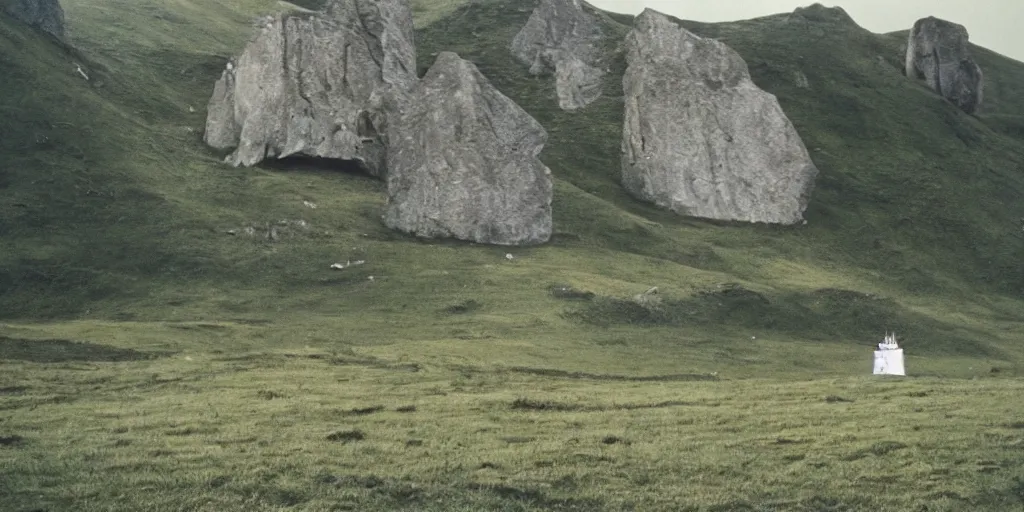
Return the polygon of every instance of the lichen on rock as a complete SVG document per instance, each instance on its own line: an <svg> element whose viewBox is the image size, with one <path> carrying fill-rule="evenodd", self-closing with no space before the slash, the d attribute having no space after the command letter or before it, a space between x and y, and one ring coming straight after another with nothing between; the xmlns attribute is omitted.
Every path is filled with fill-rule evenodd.
<svg viewBox="0 0 1024 512"><path fill-rule="evenodd" d="M551 206L553 187L549 170L538 158L548 135L543 127L521 108L494 88L473 64L450 52L442 52L420 83L405 99L401 114L390 120L388 134L388 201L384 221L391 228L423 237L446 237L498 245L531 245L549 241L552 229Z"/></svg>
<svg viewBox="0 0 1024 512"><path fill-rule="evenodd" d="M283 158L294 155L358 161L368 173L381 177L385 170L387 112L383 105L384 98L393 91L409 89L416 82L416 66L411 12L405 0L332 0L320 14L281 14L263 19L258 33L237 58L230 61L216 85L208 106L205 140L213 148L234 150L226 159L233 165L252 166L268 158Z"/></svg>
<svg viewBox="0 0 1024 512"><path fill-rule="evenodd" d="M569 111L578 110L597 100L601 96L605 65L601 47L604 36L598 18L591 12L593 8L580 0L543 0L532 13L527 23L514 38L511 47L512 55L529 67L532 75L554 74L556 78L556 91L561 109Z"/></svg>
<svg viewBox="0 0 1024 512"><path fill-rule="evenodd" d="M911 31L908 40L906 51L906 75L911 78L923 79L931 89L935 91L967 113L975 113L981 105L983 98L983 74L981 68L971 57L968 46L969 34L964 26L933 17L929 17L917 21Z"/></svg>
<svg viewBox="0 0 1024 512"><path fill-rule="evenodd" d="M662 14L649 9L639 15L627 40L627 70L623 80L626 107L623 137L622 184L632 195L684 215L722 220L790 224L801 222L817 172L805 146L775 97L753 84L745 61L726 44L690 33Z"/></svg>

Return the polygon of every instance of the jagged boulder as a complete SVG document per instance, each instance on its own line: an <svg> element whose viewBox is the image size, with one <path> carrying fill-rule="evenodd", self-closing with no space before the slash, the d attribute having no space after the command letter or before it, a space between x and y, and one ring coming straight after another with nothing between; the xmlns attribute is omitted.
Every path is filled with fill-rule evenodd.
<svg viewBox="0 0 1024 512"><path fill-rule="evenodd" d="M551 209L552 187L550 172L538 158L548 136L542 126L517 105L494 88L473 64L450 52L443 52L403 104L403 112L388 124L388 203L383 221L391 228L423 237L447 237L498 245L525 245L542 243L550 239L552 227Z"/></svg>
<svg viewBox="0 0 1024 512"><path fill-rule="evenodd" d="M64 12L58 0L8 0L1 2L4 9L10 15L24 23L43 31L63 41L65 37L65 23Z"/></svg>
<svg viewBox="0 0 1024 512"><path fill-rule="evenodd" d="M567 111L572 111L580 109L594 102L601 96L605 71L589 65L574 55L569 55L557 62L555 74L556 82L556 91L560 108Z"/></svg>
<svg viewBox="0 0 1024 512"><path fill-rule="evenodd" d="M971 56L968 47L969 36L965 26L932 17L917 20L910 33L906 53L906 74L909 78L924 79L929 87L968 113L974 114L981 104L983 97L983 74L981 69Z"/></svg>
<svg viewBox="0 0 1024 512"><path fill-rule="evenodd" d="M632 195L684 215L723 220L788 224L801 221L817 172L803 143L775 97L753 85L745 62L735 51L719 41L697 37L658 12L649 9L639 15L627 40L627 70L623 80L626 106L623 140L622 184Z"/></svg>
<svg viewBox="0 0 1024 512"><path fill-rule="evenodd" d="M294 155L357 161L369 174L384 175L386 141L384 137L387 113L383 101L392 91L409 89L417 80L411 11L406 0L332 0L323 11L315 14L282 14L263 19L256 36L237 59L230 61L215 87L208 106L205 140L211 147L234 150L226 159L233 165L251 166L267 158L282 158Z"/></svg>
<svg viewBox="0 0 1024 512"><path fill-rule="evenodd" d="M564 110L571 111L582 108L596 100L601 96L604 74L604 56L600 46L604 37L598 19L589 11L594 9L580 0L542 0L525 25L512 41L511 50L516 58L530 67L530 73L534 75L552 74L556 75L556 89L560 107Z"/></svg>

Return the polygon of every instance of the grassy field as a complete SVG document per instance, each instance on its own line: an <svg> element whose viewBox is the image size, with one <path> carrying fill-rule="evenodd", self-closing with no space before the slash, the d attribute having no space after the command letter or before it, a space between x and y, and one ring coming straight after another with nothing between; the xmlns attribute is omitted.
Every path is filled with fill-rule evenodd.
<svg viewBox="0 0 1024 512"><path fill-rule="evenodd" d="M970 117L899 73L901 34L878 35L832 19L798 23L779 16L728 24L683 23L694 32L724 40L747 60L756 83L779 97L822 171L803 227L752 226L682 218L632 200L618 184L624 58L619 44L631 20L618 14L604 17L610 72L602 99L578 114L558 111L552 78L532 78L506 49L534 5L526 1L413 0L422 72L440 50L456 50L542 123L551 136L542 158L555 175L555 237L547 246L515 249L411 239L382 225L383 183L296 161L249 169L228 168L201 143L206 101L226 59L245 45L254 16L291 7L271 0L65 0L70 49L0 16L0 510L662 510L939 511L1024 509L1024 231L1024 92L1024 64L975 48L986 77L986 105ZM886 330L900 334L911 378L870 379L871 349ZM658 286L660 303L641 307L631 297ZM331 263L365 259L363 266L332 272Z"/></svg>
<svg viewBox="0 0 1024 512"><path fill-rule="evenodd" d="M5 418L0 428L19 434L3 437L5 510L844 510L1018 510L1023 501L1024 415L1013 398L1024 392L1020 378L878 380L864 377L793 381L755 379L720 381L706 375L653 375L643 378L547 371L528 368L425 363L353 349L256 352L228 349L167 352L36 342L14 353L0 380ZM19 343L9 339L0 342L9 351Z"/></svg>

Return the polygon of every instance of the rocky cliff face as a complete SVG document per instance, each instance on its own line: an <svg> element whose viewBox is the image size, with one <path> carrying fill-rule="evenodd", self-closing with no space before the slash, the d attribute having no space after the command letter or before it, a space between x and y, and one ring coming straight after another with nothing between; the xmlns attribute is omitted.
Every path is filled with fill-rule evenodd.
<svg viewBox="0 0 1024 512"><path fill-rule="evenodd" d="M543 243L550 238L552 227L551 211L552 187L550 171L537 159L547 138L545 130L521 108L494 88L474 65L449 52L443 52L421 82L406 99L402 113L390 122L388 133L388 204L384 220L389 227L423 237L448 237L499 245L522 245Z"/></svg>
<svg viewBox="0 0 1024 512"><path fill-rule="evenodd" d="M555 74L557 95L561 109L570 111L582 108L600 98L605 71L600 46L603 35L597 18L586 9L593 9L580 0L543 0L533 12L526 25L513 40L511 48L513 55L529 67L533 75Z"/></svg>
<svg viewBox="0 0 1024 512"><path fill-rule="evenodd" d="M392 91L408 89L416 82L415 50L411 12L405 0L332 0L321 13L313 15L280 15L265 19L258 33L238 58L231 61L216 84L208 108L205 140L211 147L235 150L226 158L230 164L249 166L268 158L282 158L295 155L358 161L370 174L383 175L385 167L385 146L386 112L382 105L383 98Z"/></svg>
<svg viewBox="0 0 1024 512"><path fill-rule="evenodd" d="M9 0L2 4L5 11L17 19L27 24L45 32L61 40L65 39L65 26L64 11L57 0Z"/></svg>
<svg viewBox="0 0 1024 512"><path fill-rule="evenodd" d="M806 148L774 96L756 87L751 80L747 66L738 54L721 42L701 38L676 25L668 17L648 9L638 17L627 41L627 71L624 77L626 108L623 142L623 186L634 196L685 215L724 220L789 224L801 221L817 172Z"/></svg>
<svg viewBox="0 0 1024 512"><path fill-rule="evenodd" d="M983 97L983 72L970 55L968 47L969 34L964 26L932 17L917 20L910 33L906 52L906 75L911 78L924 79L929 87L968 113L975 113L981 104Z"/></svg>

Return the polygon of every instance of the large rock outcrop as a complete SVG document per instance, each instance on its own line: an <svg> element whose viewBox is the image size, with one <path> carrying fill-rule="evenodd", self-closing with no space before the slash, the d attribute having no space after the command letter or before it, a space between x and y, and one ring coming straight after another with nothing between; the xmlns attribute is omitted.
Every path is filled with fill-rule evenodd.
<svg viewBox="0 0 1024 512"><path fill-rule="evenodd" d="M932 17L928 17L917 21L910 32L906 55L906 76L925 80L929 87L968 113L975 113L983 101L983 74L981 69L971 56L968 47L969 36L965 26Z"/></svg>
<svg viewBox="0 0 1024 512"><path fill-rule="evenodd" d="M62 41L65 37L65 23L64 12L58 0L6 0L0 3L7 13L24 23L43 31Z"/></svg>
<svg viewBox="0 0 1024 512"><path fill-rule="evenodd" d="M315 14L285 14L266 18L255 37L238 58L229 62L209 101L205 140L213 148L235 150L226 158L230 164L249 166L268 158L282 158L293 155L358 161L368 173L380 176L385 171L386 115L382 102L392 91L409 89L416 81L415 48L411 13L407 0L331 0L322 12Z"/></svg>
<svg viewBox="0 0 1024 512"><path fill-rule="evenodd" d="M601 47L603 36L598 19L586 10L594 9L580 0L543 0L533 12L527 23L515 37L510 49L516 58L530 67L530 73L534 75L554 74L556 78L556 89L560 107L568 111L580 109L598 99L601 94L605 74Z"/></svg>
<svg viewBox="0 0 1024 512"><path fill-rule="evenodd" d="M796 8L788 17L788 21L792 22L799 21L814 23L827 23L841 25L856 26L856 22L853 19L845 10L840 7L827 7L819 3L815 3L809 6Z"/></svg>
<svg viewBox="0 0 1024 512"><path fill-rule="evenodd" d="M542 126L517 105L494 88L473 64L450 52L442 52L419 84L406 99L402 114L390 120L388 134L388 201L384 221L391 228L424 237L450 237L483 243L503 245L523 245L543 243L550 238L552 227L551 211L552 187L550 172L538 158L548 135Z"/></svg>
<svg viewBox="0 0 1024 512"><path fill-rule="evenodd" d="M696 36L650 8L639 15L627 40L628 69L623 79L626 105L623 141L623 185L632 195L684 215L723 220L789 224L801 221L817 172L803 143L775 97L752 83L745 61L737 53L719 41Z"/></svg>

